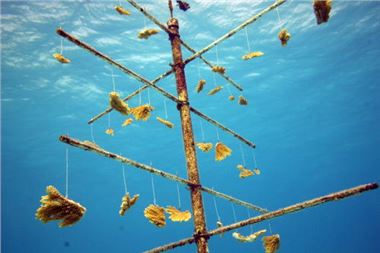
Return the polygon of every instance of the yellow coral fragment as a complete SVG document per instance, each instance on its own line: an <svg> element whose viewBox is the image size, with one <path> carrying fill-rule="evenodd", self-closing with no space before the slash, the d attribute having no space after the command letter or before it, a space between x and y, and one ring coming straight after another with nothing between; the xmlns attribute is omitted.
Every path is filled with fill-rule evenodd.
<svg viewBox="0 0 380 253"><path fill-rule="evenodd" d="M133 119L131 118L129 118L125 120L122 124L123 127L130 125L133 121Z"/></svg>
<svg viewBox="0 0 380 253"><path fill-rule="evenodd" d="M115 10L121 15L131 15L131 13L127 10L125 9L121 6L115 6Z"/></svg>
<svg viewBox="0 0 380 253"><path fill-rule="evenodd" d="M190 212L187 210L182 212L175 208L176 207L169 206L164 210L170 215L169 218L171 220L174 222L181 222L190 220L192 216Z"/></svg>
<svg viewBox="0 0 380 253"><path fill-rule="evenodd" d="M70 60L69 59L64 57L62 54L58 53L54 53L53 56L53 57L59 61L60 62L64 64L69 63L72 61Z"/></svg>
<svg viewBox="0 0 380 253"><path fill-rule="evenodd" d="M263 229L247 236L244 236L237 232L234 232L232 235L233 237L241 242L253 242L260 236L265 233L267 232L265 231L267 230Z"/></svg>
<svg viewBox="0 0 380 253"><path fill-rule="evenodd" d="M261 173L260 169L256 168L254 168L253 171L256 175L260 175Z"/></svg>
<svg viewBox="0 0 380 253"><path fill-rule="evenodd" d="M174 126L175 125L171 122L167 120L165 120L159 117L156 117L156 118L159 122L163 124L169 128L173 128Z"/></svg>
<svg viewBox="0 0 380 253"><path fill-rule="evenodd" d="M109 135L114 136L114 130L111 128L109 128L105 130L105 133Z"/></svg>
<svg viewBox="0 0 380 253"><path fill-rule="evenodd" d="M213 144L211 143L196 143L197 147L204 152L207 152L211 150L213 146Z"/></svg>
<svg viewBox="0 0 380 253"><path fill-rule="evenodd" d="M196 87L196 92L198 93L202 91L204 87L204 86L206 83L207 82L203 79L201 79L198 83Z"/></svg>
<svg viewBox="0 0 380 253"><path fill-rule="evenodd" d="M332 0L314 0L313 3L314 12L317 20L317 24L319 25L320 24L328 21L330 12L331 10Z"/></svg>
<svg viewBox="0 0 380 253"><path fill-rule="evenodd" d="M144 211L144 216L153 224L159 227L162 227L166 225L165 211L164 208L161 207L156 205L150 204Z"/></svg>
<svg viewBox="0 0 380 253"><path fill-rule="evenodd" d="M213 66L212 69L213 72L215 72L223 74L225 73L225 68L221 66Z"/></svg>
<svg viewBox="0 0 380 253"><path fill-rule="evenodd" d="M130 109L127 103L126 103L122 100L117 92L111 92L109 95L109 102L111 107L122 114L127 115L130 113Z"/></svg>
<svg viewBox="0 0 380 253"><path fill-rule="evenodd" d="M154 109L155 108L148 104L145 104L131 109L131 113L132 113L136 120L141 120L145 121L149 119L150 115L150 112L154 110Z"/></svg>
<svg viewBox="0 0 380 253"><path fill-rule="evenodd" d="M227 156L231 155L232 151L231 149L222 143L220 142L218 142L215 146L215 152L216 150L215 156L215 160L218 161L224 160Z"/></svg>
<svg viewBox="0 0 380 253"><path fill-rule="evenodd" d="M63 227L70 226L74 224L80 220L86 211L86 208L82 206L78 203L74 201L63 196L54 186L51 185L46 188L48 195L42 196L40 201L42 206L38 208L36 212L36 218L40 220L44 223L55 220L63 220L59 223L59 227Z"/></svg>
<svg viewBox="0 0 380 253"><path fill-rule="evenodd" d="M246 168L242 165L238 164L240 165L237 165L237 167L240 171L239 177L242 178L246 178L254 175L254 173L250 170Z"/></svg>
<svg viewBox="0 0 380 253"><path fill-rule="evenodd" d="M119 212L120 215L123 216L127 210L131 208L137 201L139 197L139 194L134 195L131 199L129 193L126 193L123 197Z"/></svg>
<svg viewBox="0 0 380 253"><path fill-rule="evenodd" d="M236 98L232 95L231 95L227 98L231 101L234 101L235 99Z"/></svg>
<svg viewBox="0 0 380 253"><path fill-rule="evenodd" d="M264 55L264 53L260 51L255 51L257 52L252 52L245 54L247 55L242 56L243 61L244 60L248 60L254 58L259 57Z"/></svg>
<svg viewBox="0 0 380 253"><path fill-rule="evenodd" d="M138 34L138 38L141 39L147 39L151 36L156 34L160 31L156 29L145 29L141 31Z"/></svg>
<svg viewBox="0 0 380 253"><path fill-rule="evenodd" d="M223 87L221 86L217 86L217 87L213 89L208 92L208 95L213 95L220 91L220 89L221 91Z"/></svg>
<svg viewBox="0 0 380 253"><path fill-rule="evenodd" d="M239 104L242 105L248 105L248 100L244 97L241 95L239 97Z"/></svg>
<svg viewBox="0 0 380 253"><path fill-rule="evenodd" d="M280 246L280 238L279 234L275 234L275 235L263 237L263 244L265 251L265 253L276 253Z"/></svg>
<svg viewBox="0 0 380 253"><path fill-rule="evenodd" d="M286 46L288 41L291 37L291 35L288 31L287 29L283 29L279 32L278 37L280 39L282 46Z"/></svg>

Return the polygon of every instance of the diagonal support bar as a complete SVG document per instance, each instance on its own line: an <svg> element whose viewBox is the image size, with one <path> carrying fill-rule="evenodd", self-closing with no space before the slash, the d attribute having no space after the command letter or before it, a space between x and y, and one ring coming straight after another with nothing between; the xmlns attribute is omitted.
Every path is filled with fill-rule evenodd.
<svg viewBox="0 0 380 253"><path fill-rule="evenodd" d="M164 31L170 34L170 33L167 27L159 21L159 20L149 13L141 6L136 2L133 0L127 0L130 4L138 10L142 12L143 16L144 15L159 27ZM221 73L217 73L219 74L227 81L237 89L240 91L244 91L243 90L239 84L238 84L225 74ZM197 52L181 39L180 40L181 44L192 53L196 53ZM214 66L202 56L200 54L200 59L207 65L212 69Z"/></svg>
<svg viewBox="0 0 380 253"><path fill-rule="evenodd" d="M187 186L192 187L193 185L190 181L169 173L159 170L155 168L124 157L120 155L113 153L103 149L95 144L88 141L81 141L70 137L66 135L63 135L58 138L62 142L70 145L84 150L93 152L98 154L121 162L157 175L173 181L175 181ZM206 187L200 186L201 190L208 193L227 200L236 204L250 209L261 213L265 213L269 211L268 210L244 201L238 199L223 193L214 190Z"/></svg>
<svg viewBox="0 0 380 253"><path fill-rule="evenodd" d="M183 103L178 98L159 87L155 83L167 76L171 74L173 70L168 71L158 77L151 82L147 80L131 70L119 63L114 60L108 56L98 51L94 48L87 44L81 41L72 35L59 28L57 31L58 34L72 42L78 46L86 50L110 64L118 68L127 74L133 76L136 80L146 84L138 90L132 93L131 95L124 99L125 100L129 99L136 95L143 90L149 87L149 86L157 90L157 91L178 104ZM229 133L252 148L257 146L232 130L226 127L202 113L196 109L190 106L190 110L194 113L201 117L212 124ZM109 108L107 110L96 116L88 122L90 124L101 117L105 115L113 109Z"/></svg>
<svg viewBox="0 0 380 253"><path fill-rule="evenodd" d="M186 64L190 62L196 58L210 50L212 48L219 44L223 41L229 38L244 28L257 20L262 16L272 10L276 8L285 2L287 1L285 0L277 0L276 2L264 9L256 15L250 18L241 24L224 35L196 53L184 61L185 65Z"/></svg>
<svg viewBox="0 0 380 253"><path fill-rule="evenodd" d="M224 233L238 228L257 223L267 220L272 219L291 213L299 211L303 209L312 207L329 202L339 200L359 194L368 191L373 190L378 188L378 183L369 183L341 191L333 193L323 196L289 206L248 219L210 231L207 235L202 235L207 237L211 237L215 235ZM165 245L145 252L148 253L153 253L162 252L168 250L173 249L177 247L192 243L195 241L195 237L189 237L176 242Z"/></svg>

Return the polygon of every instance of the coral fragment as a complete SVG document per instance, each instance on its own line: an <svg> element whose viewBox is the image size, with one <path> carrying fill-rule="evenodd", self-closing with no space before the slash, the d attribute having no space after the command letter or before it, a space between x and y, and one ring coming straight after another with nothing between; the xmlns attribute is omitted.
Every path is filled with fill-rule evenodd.
<svg viewBox="0 0 380 253"><path fill-rule="evenodd" d="M174 126L175 125L171 122L167 120L165 120L159 117L156 117L156 118L159 122L163 124L169 128L173 128Z"/></svg>
<svg viewBox="0 0 380 253"><path fill-rule="evenodd" d="M234 232L232 235L233 237L241 242L253 242L260 236L265 233L266 233L266 230L264 229L262 230L260 230L247 236L244 236L237 232Z"/></svg>
<svg viewBox="0 0 380 253"><path fill-rule="evenodd" d="M217 87L213 89L208 92L208 95L213 95L217 93L221 90L222 90L223 87L221 86L217 86Z"/></svg>
<svg viewBox="0 0 380 253"><path fill-rule="evenodd" d="M164 208L161 207L156 205L150 204L144 211L144 216L153 224L159 227L162 227L166 225L165 211Z"/></svg>
<svg viewBox="0 0 380 253"><path fill-rule="evenodd" d="M254 58L259 57L264 55L264 53L260 51L255 51L257 52L250 52L243 56L242 57L243 60L248 60Z"/></svg>
<svg viewBox="0 0 380 253"><path fill-rule="evenodd" d="M160 31L156 29L145 29L141 31L138 34L138 38L141 39L147 39L151 36L156 34Z"/></svg>
<svg viewBox="0 0 380 253"><path fill-rule="evenodd" d="M263 244L265 251L265 253L276 253L280 246L280 238L279 234L276 234L274 235L263 237Z"/></svg>
<svg viewBox="0 0 380 253"><path fill-rule="evenodd" d="M137 201L139 197L139 194L134 195L131 199L129 192L128 194L127 192L123 197L119 212L120 215L123 216L127 210L131 208Z"/></svg>
<svg viewBox="0 0 380 253"><path fill-rule="evenodd" d="M65 58L62 54L58 53L54 53L53 56L55 59L56 59L60 62L64 64L72 62L71 61L71 60L67 58Z"/></svg>
<svg viewBox="0 0 380 253"><path fill-rule="evenodd" d="M215 146L215 160L218 161L224 160L227 156L231 155L232 151L231 149L224 144L220 142L218 142Z"/></svg>
<svg viewBox="0 0 380 253"><path fill-rule="evenodd" d="M109 95L109 102L111 107L117 111L124 115L128 115L130 113L130 109L127 103L126 103L122 100L117 92L111 92Z"/></svg>
<svg viewBox="0 0 380 253"><path fill-rule="evenodd" d="M213 146L213 144L211 143L206 143L198 142L200 143L196 143L197 147L204 152L207 152L211 150Z"/></svg>
<svg viewBox="0 0 380 253"><path fill-rule="evenodd" d="M123 127L130 125L133 121L133 119L131 118L129 118L125 120L122 124Z"/></svg>
<svg viewBox="0 0 380 253"><path fill-rule="evenodd" d="M314 12L317 20L317 23L318 25L325 22L328 22L329 18L329 15L331 10L332 0L314 0L313 3Z"/></svg>
<svg viewBox="0 0 380 253"><path fill-rule="evenodd" d="M225 68L221 66L213 66L212 69L213 72L215 72L223 74L225 73Z"/></svg>
<svg viewBox="0 0 380 253"><path fill-rule="evenodd" d="M287 29L283 29L279 32L278 37L280 39L282 46L286 46L287 44L287 43L291 37L291 34L289 33Z"/></svg>
<svg viewBox="0 0 380 253"><path fill-rule="evenodd" d="M109 135L114 136L114 130L111 128L109 128L105 130L105 133Z"/></svg>
<svg viewBox="0 0 380 253"><path fill-rule="evenodd" d="M237 167L240 171L239 177L242 178L246 178L254 175L254 172L246 168L242 165L238 164L240 165L237 165Z"/></svg>
<svg viewBox="0 0 380 253"><path fill-rule="evenodd" d="M127 10L125 9L121 6L115 6L115 10L121 15L131 15L131 13Z"/></svg>
<svg viewBox="0 0 380 253"><path fill-rule="evenodd" d="M135 118L137 120L141 120L145 121L149 119L150 115L150 112L154 110L154 109L155 108L148 104L143 105L132 108L131 109L131 113Z"/></svg>
<svg viewBox="0 0 380 253"><path fill-rule="evenodd" d="M171 220L174 222L181 222L190 220L192 216L190 212L188 210L184 211L183 212L179 210L174 207L170 206L169 206L164 210L170 215L169 218Z"/></svg>
<svg viewBox="0 0 380 253"><path fill-rule="evenodd" d="M196 87L196 92L198 93L202 91L204 87L204 86L206 83L207 82L203 79L199 80L199 81Z"/></svg>
<svg viewBox="0 0 380 253"><path fill-rule="evenodd" d="M239 104L242 105L248 105L248 100L244 97L241 95L239 97Z"/></svg>

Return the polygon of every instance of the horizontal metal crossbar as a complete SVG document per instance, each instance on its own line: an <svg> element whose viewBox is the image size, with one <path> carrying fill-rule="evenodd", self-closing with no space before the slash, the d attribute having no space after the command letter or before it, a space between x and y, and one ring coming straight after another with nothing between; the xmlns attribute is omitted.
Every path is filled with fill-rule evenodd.
<svg viewBox="0 0 380 253"><path fill-rule="evenodd" d="M187 180L177 176L138 162L124 157L120 155L105 150L98 146L94 143L87 141L81 141L70 137L66 135L59 136L60 141L75 147L90 151L98 154L121 162L146 171L173 181L175 181L190 187L199 187L203 191L221 198L225 199L238 205L240 205L255 211L262 213L268 212L268 210L244 201L235 198L226 194L218 192L212 189L205 187L201 185L194 186L191 182Z"/></svg>
<svg viewBox="0 0 380 253"><path fill-rule="evenodd" d="M172 243L162 246L156 248L145 252L148 253L154 253L166 251L177 247L186 245L194 242L196 236L201 236L209 238L215 235L220 234L242 227L249 225L258 223L267 220L272 219L307 208L313 207L325 203L342 199L349 197L368 191L373 190L378 188L378 183L370 183L368 184L360 185L355 187L323 196L289 206L248 219L215 229L215 230L210 231L205 235L198 235L183 239L176 242Z"/></svg>

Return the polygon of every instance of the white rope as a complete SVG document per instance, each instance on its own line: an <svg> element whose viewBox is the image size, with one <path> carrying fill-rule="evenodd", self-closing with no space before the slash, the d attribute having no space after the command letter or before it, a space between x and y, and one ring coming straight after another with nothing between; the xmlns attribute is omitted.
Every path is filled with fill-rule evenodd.
<svg viewBox="0 0 380 253"><path fill-rule="evenodd" d="M250 219L251 218L250 211L251 210L247 209L248 219ZM250 228L250 232L252 235L253 231L253 226L251 223Z"/></svg>
<svg viewBox="0 0 380 253"><path fill-rule="evenodd" d="M109 113L108 116L108 128L111 128L111 117Z"/></svg>
<svg viewBox="0 0 380 253"><path fill-rule="evenodd" d="M237 223L237 220L235 210L233 203L231 203L232 210L234 219L234 222Z"/></svg>
<svg viewBox="0 0 380 253"><path fill-rule="evenodd" d="M246 41L247 39L248 52L251 52L251 49L249 39L247 28L248 27L245 27Z"/></svg>
<svg viewBox="0 0 380 253"><path fill-rule="evenodd" d="M61 37L60 49L60 53L62 56L63 52L63 37Z"/></svg>
<svg viewBox="0 0 380 253"><path fill-rule="evenodd" d="M200 65L200 59L198 59L197 70L199 79L201 79Z"/></svg>
<svg viewBox="0 0 380 253"><path fill-rule="evenodd" d="M220 141L220 138L218 128L216 128L217 141Z"/></svg>
<svg viewBox="0 0 380 253"><path fill-rule="evenodd" d="M257 165L255 154L253 150L252 149L252 154L254 162L254 168L258 168Z"/></svg>
<svg viewBox="0 0 380 253"><path fill-rule="evenodd" d="M150 95L150 90L148 87L147 92L148 102L149 106L151 104Z"/></svg>
<svg viewBox="0 0 380 253"><path fill-rule="evenodd" d="M65 195L67 199L68 196L68 179L69 181L68 174L68 168L69 164L68 155L68 148L66 148L66 154L65 158L66 162L65 175L65 184L66 182L65 189Z"/></svg>
<svg viewBox="0 0 380 253"><path fill-rule="evenodd" d="M278 9L277 7L276 10L279 22L281 28L282 24L282 21L280 17L280 15Z"/></svg>
<svg viewBox="0 0 380 253"><path fill-rule="evenodd" d="M116 88L114 76L113 70L111 67L111 74L112 80L113 90L115 93L116 89Z"/></svg>
<svg viewBox="0 0 380 253"><path fill-rule="evenodd" d="M245 157L244 153L243 148L240 142L239 143L240 148L242 159L243 165L245 168L246 164Z"/></svg>
<svg viewBox="0 0 380 253"><path fill-rule="evenodd" d="M93 128L93 124L90 124L90 134L92 142L95 143L94 135Z"/></svg>
<svg viewBox="0 0 380 253"><path fill-rule="evenodd" d="M156 195L154 183L153 175L151 173L151 181L153 196L153 202L155 206L156 204Z"/></svg>
<svg viewBox="0 0 380 253"><path fill-rule="evenodd" d="M215 196L213 196L213 199L215 210L217 217L218 221L222 221L221 220L218 210L216 202Z"/></svg>
<svg viewBox="0 0 380 253"><path fill-rule="evenodd" d="M268 225L270 234L272 234L272 230L270 221L268 221Z"/></svg>
<svg viewBox="0 0 380 253"><path fill-rule="evenodd" d="M119 4L120 7L121 5L121 0L118 0Z"/></svg>
<svg viewBox="0 0 380 253"><path fill-rule="evenodd" d="M219 65L219 61L218 48L219 47L215 46L216 51L216 55L217 65Z"/></svg>
<svg viewBox="0 0 380 253"><path fill-rule="evenodd" d="M214 86L216 87L217 86L216 81L215 73L213 71L213 78Z"/></svg>
<svg viewBox="0 0 380 253"><path fill-rule="evenodd" d="M146 17L144 15L144 29L147 29L146 22Z"/></svg>
<svg viewBox="0 0 380 253"><path fill-rule="evenodd" d="M142 99L141 92L139 92L139 105L143 104L142 103ZM141 86L140 87L141 89Z"/></svg>
<svg viewBox="0 0 380 253"><path fill-rule="evenodd" d="M227 86L226 84L228 92L231 97L233 95L230 88L230 84L228 84Z"/></svg>
<svg viewBox="0 0 380 253"><path fill-rule="evenodd" d="M178 201L179 209L181 209L181 200L179 186L178 181L176 184L177 191ZM176 174L178 177L178 172Z"/></svg>
<svg viewBox="0 0 380 253"><path fill-rule="evenodd" d="M125 192L126 195L128 191L127 188L127 184L126 180L125 169L124 164L122 164L122 170L123 176L123 180Z"/></svg>
<svg viewBox="0 0 380 253"><path fill-rule="evenodd" d="M168 119L168 115L167 108L166 100L164 97L164 107L165 115L166 119Z"/></svg>
<svg viewBox="0 0 380 253"><path fill-rule="evenodd" d="M202 121L201 119L200 122L200 126L201 132L202 140L203 142L205 138L204 131Z"/></svg>

